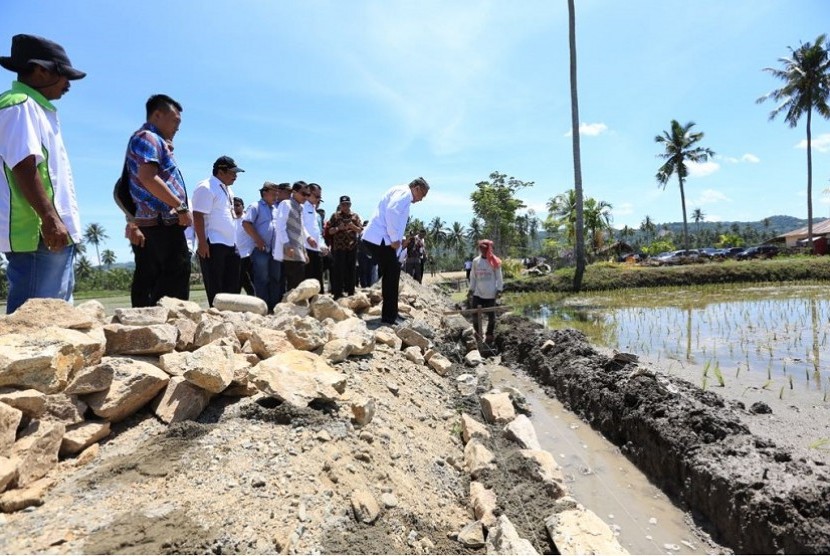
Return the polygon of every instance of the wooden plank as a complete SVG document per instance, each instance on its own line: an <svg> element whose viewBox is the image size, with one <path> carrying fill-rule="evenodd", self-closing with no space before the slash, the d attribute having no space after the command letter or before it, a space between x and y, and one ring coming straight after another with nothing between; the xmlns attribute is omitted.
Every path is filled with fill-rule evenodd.
<svg viewBox="0 0 830 556"><path fill-rule="evenodd" d="M469 315L485 313L497 312L507 312L513 310L513 308L508 306L495 306L493 307L482 307L474 309L469 309L446 311L441 314L446 315L454 315L458 314L463 315Z"/></svg>

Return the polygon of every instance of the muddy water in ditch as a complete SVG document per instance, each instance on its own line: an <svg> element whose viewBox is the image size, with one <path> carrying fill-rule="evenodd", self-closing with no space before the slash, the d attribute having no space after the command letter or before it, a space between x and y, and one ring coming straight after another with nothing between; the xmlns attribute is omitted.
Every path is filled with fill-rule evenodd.
<svg viewBox="0 0 830 556"><path fill-rule="evenodd" d="M692 526L686 514L680 510L632 464L610 443L562 406L557 400L550 397L531 379L522 373L496 366L489 375L493 387L510 386L518 388L525 396L532 411L531 419L542 447L553 455L563 470L569 489L580 503L595 513L618 532L618 540L631 554L695 554L728 551L713 544Z"/></svg>

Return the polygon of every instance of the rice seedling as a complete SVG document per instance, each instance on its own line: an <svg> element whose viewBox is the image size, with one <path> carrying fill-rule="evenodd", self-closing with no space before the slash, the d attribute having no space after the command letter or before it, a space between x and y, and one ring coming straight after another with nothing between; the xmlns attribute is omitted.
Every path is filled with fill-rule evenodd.
<svg viewBox="0 0 830 556"><path fill-rule="evenodd" d="M789 382L789 386L792 391L793 388L793 382L792 375L787 375L788 377Z"/></svg>
<svg viewBox="0 0 830 556"><path fill-rule="evenodd" d="M782 400L783 398L784 387L783 385L780 389L779 394L779 399Z"/></svg>
<svg viewBox="0 0 830 556"><path fill-rule="evenodd" d="M830 450L830 438L822 438L815 441L809 445L809 449L826 450Z"/></svg>
<svg viewBox="0 0 830 556"><path fill-rule="evenodd" d="M721 387L725 387L725 383L718 361L716 361L715 366L713 371L716 378L718 382Z"/></svg>

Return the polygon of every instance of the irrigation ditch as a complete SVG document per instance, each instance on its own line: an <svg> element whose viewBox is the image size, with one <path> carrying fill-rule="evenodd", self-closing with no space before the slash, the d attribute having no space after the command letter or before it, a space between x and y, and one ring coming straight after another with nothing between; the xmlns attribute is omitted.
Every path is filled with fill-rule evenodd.
<svg viewBox="0 0 830 556"><path fill-rule="evenodd" d="M740 401L728 400L718 394L624 357L613 357L596 350L581 332L573 330L548 330L521 317L509 316L500 321L496 342L505 362L522 368L559 401L620 448L624 455L718 542L740 553L830 553L830 472L824 462L803 457L761 435L752 433L745 423L750 411Z"/></svg>

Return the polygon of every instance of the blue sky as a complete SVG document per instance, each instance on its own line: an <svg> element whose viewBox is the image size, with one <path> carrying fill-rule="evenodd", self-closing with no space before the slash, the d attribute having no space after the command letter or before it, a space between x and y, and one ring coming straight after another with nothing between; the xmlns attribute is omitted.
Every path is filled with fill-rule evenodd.
<svg viewBox="0 0 830 556"><path fill-rule="evenodd" d="M543 213L546 200L573 187L566 0L478 1L276 1L146 0L138 4L95 0L9 2L0 21L0 51L8 56L12 35L23 32L44 35L64 45L75 66L89 73L57 103L76 180L83 224L102 223L120 262L132 259L123 232L123 219L111 199L112 184L120 173L127 138L144 122L144 102L152 93L165 92L184 104L183 124L176 138L176 155L190 190L209 174L213 160L226 153L247 170L235 184L236 195L253 202L263 181L315 181L324 186L324 208L333 211L338 195L351 194L354 210L367 219L384 189L422 175L434 186L426 200L413 208L412 215L427 221L436 216L466 225L472 217L470 194L494 169L536 184L519 195L531 208ZM661 190L655 180L659 147L653 140L675 120L694 123L717 158L695 170L686 187L688 212L700 207L708 220L758 220L778 213L806 218L806 177L805 124L791 130L782 120L767 121L773 103L756 104L755 99L781 85L762 69L828 29L830 2L823 0L629 0L576 0L583 180L586 195L612 203L615 227L638 226L647 214L657 223L682 220L677 182ZM821 190L830 187L830 121L813 118L815 215L830 216L830 205Z"/></svg>

